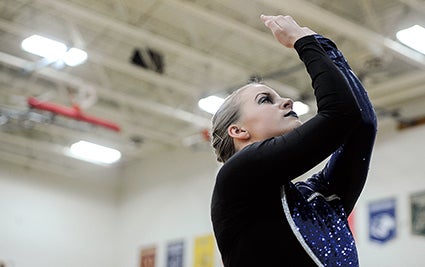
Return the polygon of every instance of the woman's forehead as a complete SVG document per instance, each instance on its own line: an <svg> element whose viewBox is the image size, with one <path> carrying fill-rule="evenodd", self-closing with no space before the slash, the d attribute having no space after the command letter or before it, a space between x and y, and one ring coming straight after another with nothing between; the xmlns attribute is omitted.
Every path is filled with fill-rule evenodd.
<svg viewBox="0 0 425 267"><path fill-rule="evenodd" d="M255 96L260 93L262 92L274 95L279 96L277 92L272 88L266 85L262 84L249 84L251 85L247 85L245 89L243 90L242 94L246 97Z"/></svg>

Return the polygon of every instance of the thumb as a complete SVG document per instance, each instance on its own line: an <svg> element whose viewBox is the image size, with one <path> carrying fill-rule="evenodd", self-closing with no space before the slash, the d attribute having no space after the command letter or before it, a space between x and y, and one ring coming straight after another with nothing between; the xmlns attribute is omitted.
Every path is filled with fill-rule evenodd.
<svg viewBox="0 0 425 267"><path fill-rule="evenodd" d="M277 37L276 35L279 30L281 30L281 27L277 24L275 20L267 20L264 22L265 26L266 26L270 29L275 36L276 37Z"/></svg>

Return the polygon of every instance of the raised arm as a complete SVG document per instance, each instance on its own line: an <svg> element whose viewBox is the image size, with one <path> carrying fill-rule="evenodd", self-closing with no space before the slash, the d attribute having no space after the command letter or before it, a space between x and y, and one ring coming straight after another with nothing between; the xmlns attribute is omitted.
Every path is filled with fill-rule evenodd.
<svg viewBox="0 0 425 267"><path fill-rule="evenodd" d="M329 161L323 170L312 177L309 182L325 185L330 192L334 192L340 196L347 214L351 212L364 186L368 174L372 151L377 130L377 122L375 112L366 92L361 82L354 73L341 52L332 41L316 33L315 37L331 59L345 77L348 82L361 110L361 122L348 137L342 146L339 147L332 155Z"/></svg>
<svg viewBox="0 0 425 267"><path fill-rule="evenodd" d="M228 170L240 169L239 165L242 161L245 182L248 177L259 178L253 174L257 174L260 165L262 175L270 177L264 185L280 186L306 172L328 157L343 144L348 136L359 122L360 112L358 105L346 79L329 57L314 36L309 33L307 37L303 29L296 25L290 17L276 16L270 22L265 24L270 27L276 38L284 45L288 47L294 47L309 73L316 98L318 111L316 115L299 127L288 133L258 142L246 147L229 160L221 170L222 175ZM294 44L292 41L285 43L287 39L297 40ZM301 39L298 35L304 35ZM286 30L292 28L296 30Z"/></svg>

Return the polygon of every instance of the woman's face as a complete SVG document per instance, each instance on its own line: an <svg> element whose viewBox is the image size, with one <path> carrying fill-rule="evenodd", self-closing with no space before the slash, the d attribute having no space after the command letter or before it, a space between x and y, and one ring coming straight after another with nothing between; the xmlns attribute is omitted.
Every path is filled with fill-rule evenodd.
<svg viewBox="0 0 425 267"><path fill-rule="evenodd" d="M261 141L273 137L287 133L298 127L302 124L296 113L292 111L293 103L292 99L280 97L272 88L262 84L253 84L247 86L247 88L241 92L240 99L241 107L240 105L241 116L239 122L240 126L248 131L252 142Z"/></svg>

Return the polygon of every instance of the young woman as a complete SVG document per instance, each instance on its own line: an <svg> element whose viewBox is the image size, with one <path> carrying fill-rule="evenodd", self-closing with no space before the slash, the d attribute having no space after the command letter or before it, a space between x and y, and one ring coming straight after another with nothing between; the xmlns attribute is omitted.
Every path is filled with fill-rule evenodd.
<svg viewBox="0 0 425 267"><path fill-rule="evenodd" d="M261 19L283 46L295 49L311 78L318 109L314 117L303 124L292 109L294 101L279 96L271 87L260 83L251 83L237 90L228 97L212 119L212 142L218 161L224 163L217 175L211 203L211 216L215 236L225 267L274 266L358 266L358 256L353 237L348 225L347 218L356 203L365 183L376 133L376 116L366 92L341 53L333 42L305 27L301 27L289 16L262 16ZM292 181L330 156L329 160L323 169L305 181Z"/></svg>

